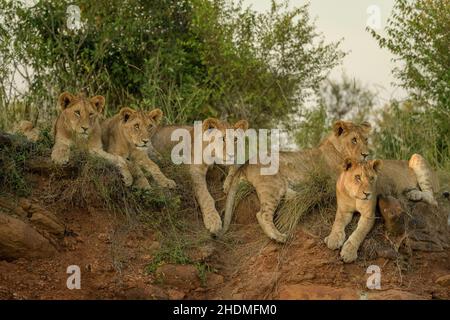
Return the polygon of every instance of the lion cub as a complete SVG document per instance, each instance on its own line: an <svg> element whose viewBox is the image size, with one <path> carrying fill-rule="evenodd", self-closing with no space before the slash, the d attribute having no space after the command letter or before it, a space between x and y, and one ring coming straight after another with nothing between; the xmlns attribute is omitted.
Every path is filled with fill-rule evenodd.
<svg viewBox="0 0 450 320"><path fill-rule="evenodd" d="M150 189L150 185L142 170L149 173L161 187L173 188L177 186L173 180L167 178L161 171L159 167L148 156L147 151L151 142L150 140L154 133L163 116L163 112L159 109L155 109L149 112L143 111L138 111L125 107L120 110L118 114L106 120L102 124L102 140L106 151L122 158L130 160L130 166L135 177L134 185L139 188L144 189Z"/></svg>
<svg viewBox="0 0 450 320"><path fill-rule="evenodd" d="M344 262L351 262L357 259L357 251L374 224L377 201L378 195L390 195L397 196L404 194L408 199L416 201L422 200L433 205L437 205L433 192L437 189L435 178L422 155L414 154L409 161L385 160L376 160L359 162L349 159L345 160L344 169L336 182L337 211L330 235L324 239L329 249L333 250L342 247L340 254ZM352 233L346 241L345 229L352 219L355 211L361 213L356 230Z"/></svg>
<svg viewBox="0 0 450 320"><path fill-rule="evenodd" d="M100 117L103 111L106 99L102 96L95 96L87 99L83 94L73 95L68 92L64 92L59 96L58 103L61 111L54 125L54 136L55 142L52 150L51 157L52 161L58 164L66 164L69 160L71 147L76 144L84 145L90 153L102 158L110 162L119 168L124 182L128 186L132 184L133 179L126 162L119 157L108 153L103 150L101 136Z"/></svg>

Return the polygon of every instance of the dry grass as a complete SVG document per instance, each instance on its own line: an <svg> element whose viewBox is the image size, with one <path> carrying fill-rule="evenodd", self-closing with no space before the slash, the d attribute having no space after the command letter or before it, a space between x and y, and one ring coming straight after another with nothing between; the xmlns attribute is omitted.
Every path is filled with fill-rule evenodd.
<svg viewBox="0 0 450 320"><path fill-rule="evenodd" d="M308 214L314 212L314 219L305 222L309 222L309 226L305 223L302 224L309 229L315 229L317 224L321 226L330 224L330 216L334 216L336 208L335 183L334 179L327 172L324 168L323 164L318 164L317 166L313 166L302 183L295 185L292 189L296 192L294 196L284 200L279 209L275 219L275 223L279 229L283 232L290 234L294 231L300 221ZM315 220L315 225L310 223ZM315 233L317 231L311 230Z"/></svg>

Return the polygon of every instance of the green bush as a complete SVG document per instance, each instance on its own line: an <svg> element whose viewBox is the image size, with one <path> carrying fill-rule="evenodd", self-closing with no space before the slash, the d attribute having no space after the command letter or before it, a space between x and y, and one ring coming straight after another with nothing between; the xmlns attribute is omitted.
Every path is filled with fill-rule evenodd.
<svg viewBox="0 0 450 320"><path fill-rule="evenodd" d="M25 7L20 1L0 0L1 19L0 24L0 58L3 68L0 72L0 88L4 93L11 75L20 66L28 66L34 75L25 76L30 91L16 97L27 107L26 117L33 118L37 112L40 119L47 121L54 117L57 95L62 91L86 91L90 94L104 94L107 98L107 112L114 113L121 105L136 104L144 108L160 107L166 112L168 122L189 122L211 116L248 119L254 126L266 126L289 120L296 113L306 97L341 59L343 55L337 48L339 43L326 44L309 18L307 5L290 10L286 2L273 2L270 12L258 13L230 1L220 0L103 0L94 1L80 0L75 3L81 9L81 30L72 30L67 27L67 8L74 3L68 0L53 0L39 1L33 7ZM11 103L3 103L2 108L9 108Z"/></svg>

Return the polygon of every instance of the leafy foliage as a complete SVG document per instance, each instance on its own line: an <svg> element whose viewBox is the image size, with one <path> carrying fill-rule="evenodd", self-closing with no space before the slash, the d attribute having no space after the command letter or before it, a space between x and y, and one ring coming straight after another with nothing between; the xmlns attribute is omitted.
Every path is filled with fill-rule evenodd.
<svg viewBox="0 0 450 320"><path fill-rule="evenodd" d="M288 120L297 110L307 96L339 61L343 55L337 48L339 43L326 44L310 20L306 6L290 10L287 2L273 2L270 12L259 13L230 1L220 0L102 0L94 1L82 0L75 2L81 10L79 28L68 28L68 8L72 1L66 0L39 1L29 8L17 1L0 0L0 8L3 15L0 21L0 37L4 40L0 46L0 60L14 67L10 70L0 70L3 92L13 73L21 71L29 89L24 95L16 91L19 100L24 100L29 113L39 113L40 119L49 120L54 114L55 99L60 91L86 91L90 94L102 94L107 96L109 114L115 112L120 105L137 104L142 108L161 107L166 114L168 122L189 122L209 116L228 117L232 120L246 117L254 126L263 126Z"/></svg>
<svg viewBox="0 0 450 320"><path fill-rule="evenodd" d="M392 14L385 29L386 36L380 35L373 30L369 30L382 48L387 48L397 57L397 61L401 61L393 71L394 75L400 80L400 85L411 93L414 99L425 102L438 109L449 111L450 105L450 57L449 53L450 33L450 2L446 0L421 0L415 1L397 0Z"/></svg>

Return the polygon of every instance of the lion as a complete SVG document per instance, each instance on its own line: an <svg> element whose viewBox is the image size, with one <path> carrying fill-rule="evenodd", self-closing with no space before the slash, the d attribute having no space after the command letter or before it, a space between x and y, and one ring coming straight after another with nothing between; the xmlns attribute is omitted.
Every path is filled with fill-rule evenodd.
<svg viewBox="0 0 450 320"><path fill-rule="evenodd" d="M203 164L185 164L190 175L194 193L201 210L205 227L212 235L219 235L222 228L222 220L215 206L215 201L208 190L206 179L207 170L213 165L201 162ZM194 127L183 125L167 125L158 128L152 138L152 145L154 150L160 154L164 154L170 152L177 143L171 139L173 133L178 129L183 129L188 131L191 137L194 137ZM226 142L227 136L227 129L240 129L244 131L248 129L248 122L245 120L241 120L232 125L214 118L208 118L202 122L202 134L206 131L219 132ZM226 144L224 142L223 161L229 163L233 161L226 152L225 148ZM195 149L194 144L194 139L191 139L191 146L192 157L194 157L193 153ZM203 143L201 146L202 154L207 144Z"/></svg>
<svg viewBox="0 0 450 320"><path fill-rule="evenodd" d="M40 130L34 126L32 122L27 120L22 120L14 126L13 130L10 132L16 134L20 134L26 137L26 139L32 142L36 142L39 140L40 134Z"/></svg>
<svg viewBox="0 0 450 320"><path fill-rule="evenodd" d="M256 215L261 228L268 237L278 242L285 243L288 236L277 229L273 221L275 211L284 196L291 196L295 194L292 187L303 182L314 164L321 162L331 176L337 176L341 164L346 157L355 157L363 160L369 155L368 144L368 136L372 126L366 122L358 124L348 121L336 121L333 126L333 131L320 143L319 147L295 152L279 152L279 171L273 175L264 175L260 173L264 165L247 163L229 175L225 181L224 188L228 192L225 210L223 232L227 231L231 221L238 184L241 179L247 180L255 189L260 202L260 209Z"/></svg>
<svg viewBox="0 0 450 320"><path fill-rule="evenodd" d="M106 151L122 158L130 160L135 179L134 185L138 188L143 189L150 189L150 185L142 170L152 175L156 182L162 187L175 188L176 184L173 180L169 179L163 174L158 166L149 157L147 153L150 144L150 140L161 120L163 116L163 112L159 108L148 112L142 111L137 111L127 107L124 107L114 116L106 120L101 124L102 132L102 141Z"/></svg>
<svg viewBox="0 0 450 320"><path fill-rule="evenodd" d="M331 233L324 240L329 249L335 250L342 247L340 255L344 262L348 263L356 260L358 249L374 224L378 196L397 196L404 194L408 200L423 201L437 207L434 195L438 187L437 179L423 157L418 154L414 154L409 161L395 160L384 160L358 161L346 159L344 163L343 170L336 182L337 210ZM345 229L352 219L354 212L359 212L360 216L357 227L346 241Z"/></svg>
<svg viewBox="0 0 450 320"><path fill-rule="evenodd" d="M103 148L101 137L101 131L100 118L104 108L105 100L104 96L96 96L88 98L82 94L74 95L68 92L64 92L59 96L58 103L61 110L54 124L54 138L55 142L52 149L51 158L53 162L60 165L65 164L69 161L71 148L75 144L83 146L92 154L106 160L116 166L119 170L122 176L125 185L130 186L133 181L132 175L125 160L119 156L107 153Z"/></svg>

